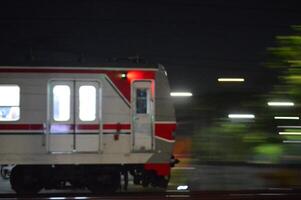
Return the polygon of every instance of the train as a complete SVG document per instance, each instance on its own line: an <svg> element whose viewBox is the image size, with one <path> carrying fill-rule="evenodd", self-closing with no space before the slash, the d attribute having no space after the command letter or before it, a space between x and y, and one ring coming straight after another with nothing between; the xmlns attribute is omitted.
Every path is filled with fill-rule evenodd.
<svg viewBox="0 0 301 200"><path fill-rule="evenodd" d="M171 169L177 161L172 154L175 141L176 121L174 108L170 94L170 88L166 71L162 65L140 66L116 65L91 67L0 66L0 165L14 165L10 174L10 186L17 194L32 194L37 193L43 189L86 188L95 193L114 192L128 187L129 178L136 184L145 187L150 186L166 188L169 181Z"/></svg>

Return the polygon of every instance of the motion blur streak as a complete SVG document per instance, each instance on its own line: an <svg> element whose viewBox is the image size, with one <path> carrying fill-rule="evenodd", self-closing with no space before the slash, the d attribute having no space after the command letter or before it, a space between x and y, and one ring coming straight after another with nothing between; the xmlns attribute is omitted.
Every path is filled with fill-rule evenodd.
<svg viewBox="0 0 301 200"><path fill-rule="evenodd" d="M255 118L255 115L251 114L229 114L228 116L229 118L240 119L251 119Z"/></svg>
<svg viewBox="0 0 301 200"><path fill-rule="evenodd" d="M295 120L299 120L299 117L291 117L279 116L275 116L274 119L288 119Z"/></svg>
<svg viewBox="0 0 301 200"><path fill-rule="evenodd" d="M243 78L218 78L218 82L243 82L246 80Z"/></svg>
<svg viewBox="0 0 301 200"><path fill-rule="evenodd" d="M301 140L284 140L283 143L287 143L296 144L301 144Z"/></svg>
<svg viewBox="0 0 301 200"><path fill-rule="evenodd" d="M279 132L279 135L301 135L301 132Z"/></svg>
<svg viewBox="0 0 301 200"><path fill-rule="evenodd" d="M190 92L172 92L171 91L170 96L177 97L188 97L192 96L192 93Z"/></svg>
<svg viewBox="0 0 301 200"><path fill-rule="evenodd" d="M268 102L268 104L267 102L268 106L294 106L294 103L292 102Z"/></svg>

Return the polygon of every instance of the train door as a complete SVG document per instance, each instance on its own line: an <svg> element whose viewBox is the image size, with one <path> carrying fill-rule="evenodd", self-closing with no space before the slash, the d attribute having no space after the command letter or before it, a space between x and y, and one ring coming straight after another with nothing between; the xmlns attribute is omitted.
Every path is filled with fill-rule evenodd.
<svg viewBox="0 0 301 200"><path fill-rule="evenodd" d="M154 92L152 88L152 81L134 81L132 87L132 115L133 123L132 121L133 129L132 127L133 133L133 151L149 151L153 149L154 143L153 133L154 109Z"/></svg>
<svg viewBox="0 0 301 200"><path fill-rule="evenodd" d="M75 94L75 125L76 123L75 130L75 150L78 152L95 152L99 151L100 139L100 113L99 115L100 109L100 98L101 96L100 91L100 87L98 82L86 81L76 81L75 86L76 90Z"/></svg>
<svg viewBox="0 0 301 200"><path fill-rule="evenodd" d="M100 106L100 87L98 82L88 81L52 81L48 92L49 94L49 103L48 138L48 148L49 152L56 153L87 152L95 152L99 150L100 130L100 116L99 112Z"/></svg>

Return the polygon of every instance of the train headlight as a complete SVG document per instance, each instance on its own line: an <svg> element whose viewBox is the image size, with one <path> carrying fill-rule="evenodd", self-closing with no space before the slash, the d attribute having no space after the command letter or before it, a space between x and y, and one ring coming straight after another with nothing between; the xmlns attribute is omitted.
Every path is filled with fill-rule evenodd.
<svg viewBox="0 0 301 200"><path fill-rule="evenodd" d="M127 73L122 73L121 76L122 79L126 79L127 77Z"/></svg>

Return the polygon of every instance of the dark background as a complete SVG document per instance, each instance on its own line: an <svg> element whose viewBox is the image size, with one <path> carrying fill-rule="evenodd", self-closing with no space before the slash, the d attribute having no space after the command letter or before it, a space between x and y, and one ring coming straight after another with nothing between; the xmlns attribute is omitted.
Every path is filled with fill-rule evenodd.
<svg viewBox="0 0 301 200"><path fill-rule="evenodd" d="M125 57L139 55L149 62L154 63L162 63L167 68L173 90L181 89L190 90L196 95L203 94L220 89L216 83L216 77L221 76L241 76L246 78L245 89L264 89L263 85L269 81L269 71L264 69L263 64L266 60L266 48L272 46L276 35L290 34L290 26L300 23L301 17L301 9L297 1L273 1L247 0L243 1L235 0L229 1L207 0L200 1L192 0L139 1L131 0L125 1L121 0L99 1L92 0L82 1L75 0L71 1L2 1L0 8L0 65L59 65L96 66L103 63L106 59L114 57Z"/></svg>
<svg viewBox="0 0 301 200"><path fill-rule="evenodd" d="M243 0L165 0L161 1L115 0L102 1L98 0L46 1L0 1L0 65L16 66L94 66L101 65L112 58L125 58L131 56L140 56L146 63L161 63L167 69L172 90L181 90L190 91L194 94L193 98L175 100L180 133L189 132L195 124L202 123L206 125L213 111L225 115L240 99L249 99L258 94L263 94L269 90L276 78L275 73L264 67L268 59L267 48L275 45L275 36L291 34L291 25L301 24L301 10L299 1ZM226 76L244 77L247 81L243 84L220 85L217 81L217 77ZM208 102L216 105L207 112L202 112L209 108Z"/></svg>

